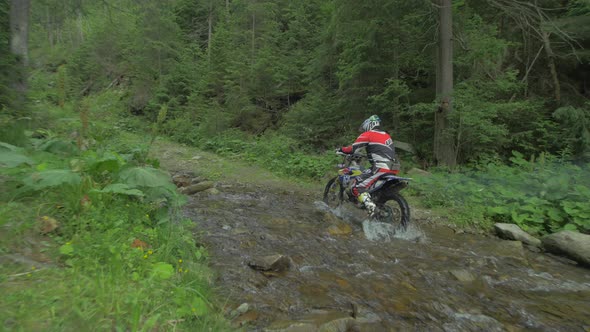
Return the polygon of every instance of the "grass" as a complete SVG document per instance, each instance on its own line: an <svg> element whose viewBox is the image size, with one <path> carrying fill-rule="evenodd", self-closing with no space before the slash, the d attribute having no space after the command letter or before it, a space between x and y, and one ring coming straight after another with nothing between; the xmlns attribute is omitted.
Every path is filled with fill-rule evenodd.
<svg viewBox="0 0 590 332"><path fill-rule="evenodd" d="M207 250L194 239L192 222L182 217L173 196L167 195L140 199L136 196L116 193L98 193L94 191L118 180L118 167L142 167L146 164L157 164L157 160L146 158L147 146L139 144L142 136L125 134L112 129L108 112L95 112L85 137L91 149L82 153L75 149L76 140L68 135L74 130L80 130L80 121L70 109L47 107L47 111L36 118L42 119L43 127L29 127L45 135L34 146L30 144L18 152L33 160L32 164L0 169L0 181L5 189L0 196L0 258L2 262L0 269L0 326L2 330L26 331L101 330L128 331L207 330L216 331L233 330L213 301L212 282L214 276L207 266ZM68 184L55 178L50 186L29 188L26 179L36 179L47 171L56 169L78 174L81 183ZM40 151L39 147L50 140L61 141L74 147L73 151ZM91 166L108 159L112 161L99 170ZM120 156L115 168L110 155ZM147 193L149 188L135 187Z"/></svg>

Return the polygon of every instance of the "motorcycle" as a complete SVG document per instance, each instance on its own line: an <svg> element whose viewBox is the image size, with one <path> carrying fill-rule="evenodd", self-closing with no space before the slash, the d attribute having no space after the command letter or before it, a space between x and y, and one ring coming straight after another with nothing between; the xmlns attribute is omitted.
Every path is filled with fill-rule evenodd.
<svg viewBox="0 0 590 332"><path fill-rule="evenodd" d="M405 231L410 221L410 209L408 204L404 197L399 192L409 185L410 178L404 178L393 174L385 173L369 188L368 192L371 196L372 200L376 205L376 209L373 215L374 219L381 222L391 223L398 228ZM338 175L329 180L325 187L323 201L331 208L337 208L345 202L353 203L356 207L364 209L353 194L350 189L356 180L356 178L362 174L364 170L360 163L365 157L359 154L347 154L337 151L338 155L343 156L343 162L337 165L338 171Z"/></svg>

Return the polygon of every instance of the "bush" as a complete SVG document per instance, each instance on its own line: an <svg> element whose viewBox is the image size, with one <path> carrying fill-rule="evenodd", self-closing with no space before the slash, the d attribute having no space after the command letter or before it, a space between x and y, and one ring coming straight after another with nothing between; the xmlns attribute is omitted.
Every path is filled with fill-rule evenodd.
<svg viewBox="0 0 590 332"><path fill-rule="evenodd" d="M288 176L301 177L307 179L318 179L322 178L335 162L333 157L328 157L320 155L310 155L299 149L297 143L292 139L278 134L270 133L262 137L254 138L238 130L228 130L219 135L201 141L202 148L219 154L223 156L243 159L258 164L275 173Z"/></svg>
<svg viewBox="0 0 590 332"><path fill-rule="evenodd" d="M479 211L479 217L495 222L512 222L533 233L545 234L565 229L590 233L590 207L587 203L590 199L590 167L580 166L564 162L552 156L544 155L526 161L519 152L513 152L512 165L508 166L491 162L479 164L479 168L452 174L438 173L431 177L418 178L414 187L429 207L439 206L452 208L465 212Z"/></svg>

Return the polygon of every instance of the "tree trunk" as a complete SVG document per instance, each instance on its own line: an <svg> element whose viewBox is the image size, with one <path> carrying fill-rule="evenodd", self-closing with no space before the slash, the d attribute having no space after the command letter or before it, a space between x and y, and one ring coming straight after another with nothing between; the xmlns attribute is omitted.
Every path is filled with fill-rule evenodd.
<svg viewBox="0 0 590 332"><path fill-rule="evenodd" d="M437 82L436 87L437 96L441 102L435 113L434 157L437 164L452 167L456 166L456 158L454 142L448 118L452 111L453 73L453 68L452 61L453 57L452 22L452 13L451 0L437 0L436 2L439 6L439 43L437 61Z"/></svg>
<svg viewBox="0 0 590 332"><path fill-rule="evenodd" d="M559 102L561 98L561 91L560 84L557 73L555 62L554 60L555 56L552 50L549 38L549 34L542 30L542 34L545 52L547 56L549 63L548 64L553 82L555 99Z"/></svg>
<svg viewBox="0 0 590 332"><path fill-rule="evenodd" d="M26 69L28 65L28 24L29 18L30 0L11 0L10 15L10 25L11 35L10 48L12 53L16 55L17 59L16 68L16 74L12 80L11 84L16 93L16 98L13 106L17 109L21 110L25 108L27 86Z"/></svg>
<svg viewBox="0 0 590 332"><path fill-rule="evenodd" d="M28 24L29 16L30 0L11 0L10 15L11 41L11 49L12 53L18 56L20 61L24 66L28 66Z"/></svg>
<svg viewBox="0 0 590 332"><path fill-rule="evenodd" d="M209 64L211 60L211 55L212 35L212 31L213 11L213 5L211 1L210 4L208 19L208 30L207 49L207 53Z"/></svg>

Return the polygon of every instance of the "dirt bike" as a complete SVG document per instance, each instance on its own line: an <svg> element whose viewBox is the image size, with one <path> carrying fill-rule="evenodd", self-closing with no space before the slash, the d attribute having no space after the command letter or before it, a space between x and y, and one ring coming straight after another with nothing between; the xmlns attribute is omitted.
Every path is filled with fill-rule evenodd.
<svg viewBox="0 0 590 332"><path fill-rule="evenodd" d="M371 196L372 201L376 204L376 209L372 217L377 221L391 223L397 228L406 229L410 221L410 209L406 199L398 192L408 186L410 179L397 176L393 174L384 174L369 188L368 192ZM341 205L345 201L353 203L356 207L364 209L350 190L356 178L364 172L360 162L366 157L359 154L347 154L337 151L337 154L343 156L343 162L336 167L339 168L337 176L329 180L325 187L323 199L326 204L331 208L335 208Z"/></svg>

